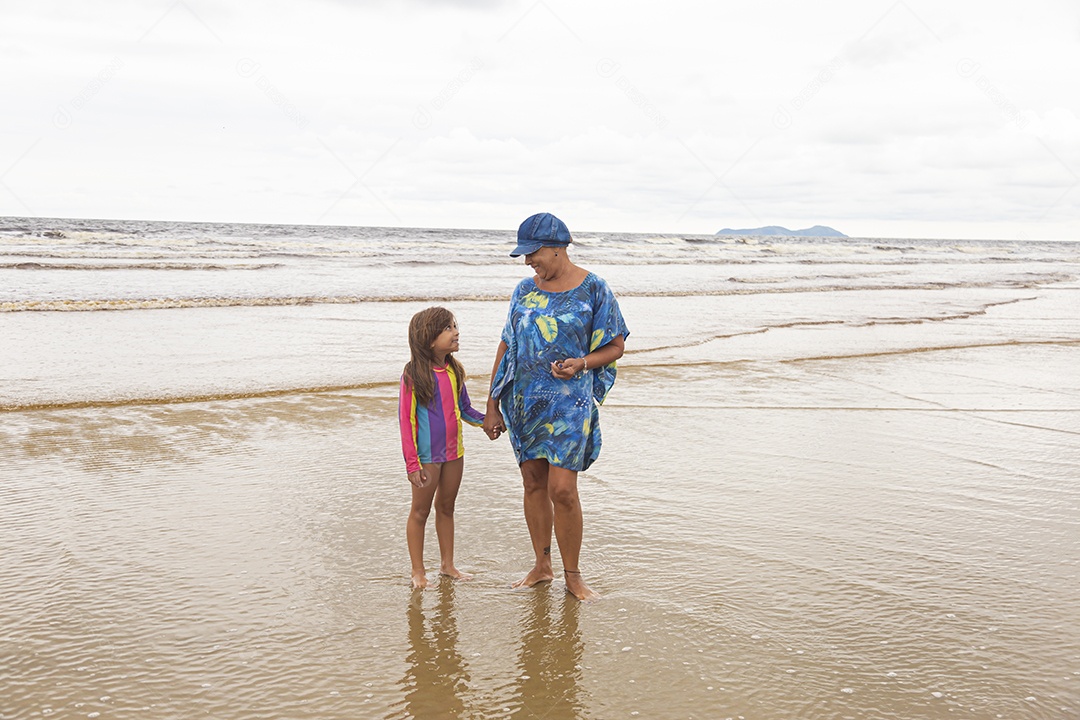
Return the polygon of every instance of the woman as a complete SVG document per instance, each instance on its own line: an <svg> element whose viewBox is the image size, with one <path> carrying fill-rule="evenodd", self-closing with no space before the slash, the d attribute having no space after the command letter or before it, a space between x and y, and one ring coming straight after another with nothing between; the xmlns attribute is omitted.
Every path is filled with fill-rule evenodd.
<svg viewBox="0 0 1080 720"><path fill-rule="evenodd" d="M547 212L529 217L518 229L518 243L510 256L523 256L536 276L522 280L515 289L495 360L484 429L493 440L507 429L524 481L524 511L536 559L533 569L513 587L530 587L553 578L550 551L553 526L563 563L567 590L583 602L600 598L583 579L579 565L583 523L576 477L596 460L601 444L597 404L602 402L616 379L615 361L623 355L625 338L629 335L616 299L602 278L572 263L567 252L572 239L565 223Z"/></svg>

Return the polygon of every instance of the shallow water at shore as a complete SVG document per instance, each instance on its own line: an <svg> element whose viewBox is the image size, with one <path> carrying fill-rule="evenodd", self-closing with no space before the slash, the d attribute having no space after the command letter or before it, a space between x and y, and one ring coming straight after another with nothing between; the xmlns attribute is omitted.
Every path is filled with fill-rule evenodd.
<svg viewBox="0 0 1080 720"><path fill-rule="evenodd" d="M5 541L0 642L8 659L3 717L100 717L208 715L216 717L534 717L736 717L1069 717L1080 709L1078 546L1080 400L1075 345L965 349L851 360L805 360L775 368L733 366L707 374L730 389L728 401L659 395L670 382L628 367L623 391L604 408L605 456L581 481L587 533L583 563L604 601L583 607L564 594L560 580L532 591L509 591L529 559L516 470L506 448L472 432L458 515L458 561L477 578L413 593L407 586L403 525L407 492L395 446L392 399L367 390L167 405L23 412L6 416L3 518ZM437 557L431 530L427 556Z"/></svg>

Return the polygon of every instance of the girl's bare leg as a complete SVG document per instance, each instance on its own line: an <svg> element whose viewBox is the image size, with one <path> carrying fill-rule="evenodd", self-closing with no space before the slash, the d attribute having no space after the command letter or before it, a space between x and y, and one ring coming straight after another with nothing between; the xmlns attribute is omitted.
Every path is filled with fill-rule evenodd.
<svg viewBox="0 0 1080 720"><path fill-rule="evenodd" d="M579 560L583 534L583 520L577 485L577 472L554 466L548 469L548 493L554 509L554 528L564 569L567 590L582 602L592 602L600 599L600 595L594 591L585 583L578 564Z"/></svg>
<svg viewBox="0 0 1080 720"><path fill-rule="evenodd" d="M436 515L435 522L441 557L440 574L459 579L470 579L472 575L457 570L454 563L454 515L455 503L463 473L463 457L456 460L443 463L434 502Z"/></svg>
<svg viewBox="0 0 1080 720"><path fill-rule="evenodd" d="M422 465L428 480L422 488L411 484L412 492L412 502L406 529L407 541L411 564L412 586L417 589L424 589L428 583L424 566L423 553L426 523L440 479L441 471L441 464L434 463Z"/></svg>
<svg viewBox="0 0 1080 720"><path fill-rule="evenodd" d="M523 579L513 584L513 587L531 587L539 583L553 580L550 551L551 547L553 521L554 517L552 504L548 491L549 463L545 460L526 460L520 467L523 479L524 491L524 512L535 556L535 565Z"/></svg>

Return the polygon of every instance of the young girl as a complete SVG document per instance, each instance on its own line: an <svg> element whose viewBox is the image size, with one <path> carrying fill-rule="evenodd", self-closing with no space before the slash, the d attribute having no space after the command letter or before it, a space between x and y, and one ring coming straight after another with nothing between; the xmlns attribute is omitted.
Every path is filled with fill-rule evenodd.
<svg viewBox="0 0 1080 720"><path fill-rule="evenodd" d="M481 427L485 415L472 408L465 384L465 371L452 353L459 349L459 333L455 317L443 307L431 307L414 315L409 326L410 362L405 365L400 385L399 418L403 453L409 480L412 485L412 501L406 531L411 564L412 587L422 589L428 585L423 559L423 549L426 521L434 501L436 512L435 522L441 557L440 574L459 579L471 578L454 566L454 507L463 472L462 421Z"/></svg>

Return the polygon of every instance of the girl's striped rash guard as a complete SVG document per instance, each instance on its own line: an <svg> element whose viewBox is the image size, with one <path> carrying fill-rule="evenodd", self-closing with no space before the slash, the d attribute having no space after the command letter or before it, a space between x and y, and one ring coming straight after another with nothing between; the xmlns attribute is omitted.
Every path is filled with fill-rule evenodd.
<svg viewBox="0 0 1080 720"><path fill-rule="evenodd" d="M442 463L463 457L462 420L474 426L482 426L484 415L472 407L465 385L462 382L459 393L455 372L449 367L433 367L435 379L434 397L429 405L423 406L418 404L411 385L403 373L401 380L399 399L399 419L403 453L408 473L421 470L421 463Z"/></svg>

